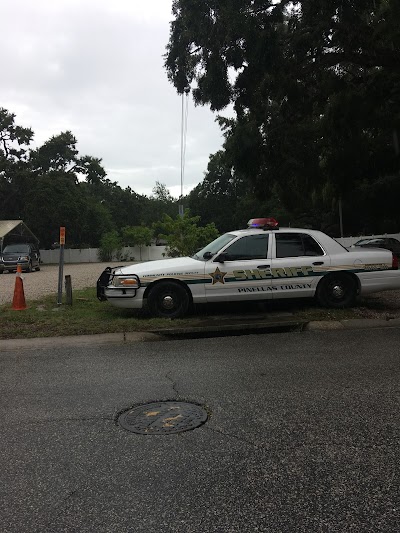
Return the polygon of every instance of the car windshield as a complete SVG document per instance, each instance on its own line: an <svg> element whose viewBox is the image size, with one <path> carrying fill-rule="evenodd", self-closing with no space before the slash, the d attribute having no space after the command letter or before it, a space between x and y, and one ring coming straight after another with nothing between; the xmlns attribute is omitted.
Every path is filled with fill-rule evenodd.
<svg viewBox="0 0 400 533"><path fill-rule="evenodd" d="M29 246L26 244L14 244L12 245L8 245L4 248L3 253L29 253Z"/></svg>
<svg viewBox="0 0 400 533"><path fill-rule="evenodd" d="M205 247L197 252L191 258L202 261L206 261L217 254L221 249L234 239L236 238L236 235L230 234L227 233L219 237L215 240L210 243ZM206 254L206 257L203 256Z"/></svg>

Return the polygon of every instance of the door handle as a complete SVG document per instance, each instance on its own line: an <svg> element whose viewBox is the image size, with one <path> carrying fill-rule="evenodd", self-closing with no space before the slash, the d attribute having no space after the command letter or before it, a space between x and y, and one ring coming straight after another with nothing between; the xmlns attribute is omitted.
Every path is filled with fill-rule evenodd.
<svg viewBox="0 0 400 533"><path fill-rule="evenodd" d="M314 262L311 264L316 265L322 265L325 263L322 261L316 261L318 262Z"/></svg>
<svg viewBox="0 0 400 533"><path fill-rule="evenodd" d="M270 268L270 265L260 265L256 267L259 269L263 269Z"/></svg>

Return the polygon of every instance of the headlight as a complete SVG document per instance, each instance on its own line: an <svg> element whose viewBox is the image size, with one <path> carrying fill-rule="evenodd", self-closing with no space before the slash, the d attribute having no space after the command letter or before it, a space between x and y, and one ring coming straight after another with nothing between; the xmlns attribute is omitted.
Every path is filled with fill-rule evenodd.
<svg viewBox="0 0 400 533"><path fill-rule="evenodd" d="M136 289L139 288L139 283L137 278L126 276L127 277L121 276L115 276L113 280L113 285L117 287L130 288Z"/></svg>
<svg viewBox="0 0 400 533"><path fill-rule="evenodd" d="M19 260L28 261L29 259L29 257L27 256L23 256L19 258Z"/></svg>

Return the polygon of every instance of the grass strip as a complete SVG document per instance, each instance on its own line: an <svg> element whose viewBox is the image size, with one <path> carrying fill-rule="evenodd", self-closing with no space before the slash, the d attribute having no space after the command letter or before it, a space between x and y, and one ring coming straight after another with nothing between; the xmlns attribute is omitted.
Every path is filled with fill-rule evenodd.
<svg viewBox="0 0 400 533"><path fill-rule="evenodd" d="M227 305L201 306L191 315L186 318L177 320L151 318L146 311L140 311L129 309L121 309L114 307L107 302L100 303L97 299L95 287L86 289L73 291L73 305L57 305L57 298L55 294L36 300L27 301L28 310L20 311L14 311L9 304L0 307L0 339L45 337L124 332L135 332L186 327L201 326L210 314L214 317L220 313L234 317L236 313L260 313L260 304L254 302L236 303L231 302ZM291 313L297 318L305 320L340 320L357 317L353 309L341 309L335 310L318 308L311 299L306 302L287 302L266 303L262 311L267 319L269 311Z"/></svg>

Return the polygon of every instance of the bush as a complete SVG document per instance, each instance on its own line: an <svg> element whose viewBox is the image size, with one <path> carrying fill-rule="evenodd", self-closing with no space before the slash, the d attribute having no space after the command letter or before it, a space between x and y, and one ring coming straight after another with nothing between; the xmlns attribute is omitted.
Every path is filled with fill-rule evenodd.
<svg viewBox="0 0 400 533"><path fill-rule="evenodd" d="M158 235L167 241L167 257L191 256L199 249L203 247L213 240L218 237L219 233L214 223L208 224L204 227L199 227L198 224L200 217L191 217L189 210L186 210L183 217L178 215L175 219L167 215L164 216L161 227L165 234Z"/></svg>
<svg viewBox="0 0 400 533"><path fill-rule="evenodd" d="M120 237L117 231L106 232L101 238L98 254L100 261L105 262L112 261L114 255L120 255L122 247L122 242Z"/></svg>

